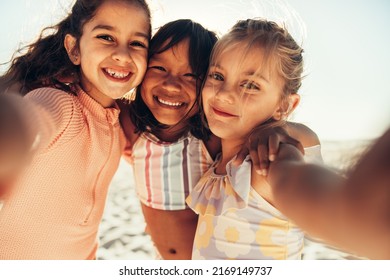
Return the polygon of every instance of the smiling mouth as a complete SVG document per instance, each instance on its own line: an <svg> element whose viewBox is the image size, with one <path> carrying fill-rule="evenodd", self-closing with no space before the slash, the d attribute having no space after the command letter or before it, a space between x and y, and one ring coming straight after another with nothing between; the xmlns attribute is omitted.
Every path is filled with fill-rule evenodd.
<svg viewBox="0 0 390 280"><path fill-rule="evenodd" d="M117 79L125 79L129 77L131 73L132 72L125 71L121 71L108 68L104 68L103 71L111 77Z"/></svg>
<svg viewBox="0 0 390 280"><path fill-rule="evenodd" d="M215 115L221 116L224 117L237 117L237 115L235 115L222 111L219 110L213 107L212 108L212 109Z"/></svg>
<svg viewBox="0 0 390 280"><path fill-rule="evenodd" d="M174 108L179 108L181 107L186 103L182 102L174 102L163 99L159 97L155 96L154 99L159 103L166 106Z"/></svg>

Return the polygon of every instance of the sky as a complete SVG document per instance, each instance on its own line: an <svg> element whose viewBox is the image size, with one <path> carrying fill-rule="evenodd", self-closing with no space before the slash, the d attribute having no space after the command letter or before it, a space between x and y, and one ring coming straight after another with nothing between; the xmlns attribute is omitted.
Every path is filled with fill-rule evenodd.
<svg viewBox="0 0 390 280"><path fill-rule="evenodd" d="M382 0L250 0L148 0L152 11L154 29L169 21L181 18L191 18L219 34L223 34L239 19L262 17L285 24L293 36L305 49L305 78L300 92L301 102L290 120L303 123L315 131L322 140L344 140L371 139L380 136L390 125L390 77L389 73L390 61L390 1ZM0 2L0 62L7 62L18 47L30 42L37 37L43 27L56 23L65 15L73 0L17 0ZM4 71L4 65L0 70Z"/></svg>

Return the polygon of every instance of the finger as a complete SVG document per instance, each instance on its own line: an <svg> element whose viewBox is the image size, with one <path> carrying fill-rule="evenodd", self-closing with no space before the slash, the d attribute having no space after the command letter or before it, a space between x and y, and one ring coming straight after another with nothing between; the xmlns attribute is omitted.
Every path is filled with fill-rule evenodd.
<svg viewBox="0 0 390 280"><path fill-rule="evenodd" d="M279 148L280 141L280 137L276 134L271 134L268 140L268 145L269 153L268 155L269 161L274 161L278 152Z"/></svg>
<svg viewBox="0 0 390 280"><path fill-rule="evenodd" d="M268 172L269 163L268 154L268 146L263 144L258 145L258 146L256 151L252 150L250 152L252 163L257 173L261 175L266 176Z"/></svg>
<svg viewBox="0 0 390 280"><path fill-rule="evenodd" d="M294 146L303 154L305 153L304 150L304 148L300 141L297 140L287 135L284 135L283 139L280 142L287 144L290 144Z"/></svg>

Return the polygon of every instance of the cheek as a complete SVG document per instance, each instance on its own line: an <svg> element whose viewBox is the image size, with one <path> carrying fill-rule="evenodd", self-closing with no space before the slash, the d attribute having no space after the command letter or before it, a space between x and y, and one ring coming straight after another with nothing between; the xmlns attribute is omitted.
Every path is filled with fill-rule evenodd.
<svg viewBox="0 0 390 280"><path fill-rule="evenodd" d="M139 57L135 56L137 57L132 57L132 59L136 67L135 80L136 85L142 84L141 83L145 77L146 72L147 68L146 58L145 58L138 56Z"/></svg>
<svg viewBox="0 0 390 280"><path fill-rule="evenodd" d="M185 83L184 86L185 86L184 89L187 93L190 99L193 103L195 103L197 99L196 87L195 83L189 83L186 85Z"/></svg>
<svg viewBox="0 0 390 280"><path fill-rule="evenodd" d="M140 96L143 101L147 107L151 107L153 104L153 97L149 90L146 88L148 87L144 87L144 84L142 84L140 92Z"/></svg>
<svg viewBox="0 0 390 280"><path fill-rule="evenodd" d="M158 83L162 81L161 77L160 77L154 73L153 72L152 70L147 70L142 83L142 88L146 90L150 90L158 85Z"/></svg>
<svg viewBox="0 0 390 280"><path fill-rule="evenodd" d="M136 61L138 69L141 73L142 71L144 76L145 75L147 68L147 54L146 52L144 53L136 54L134 60Z"/></svg>
<svg viewBox="0 0 390 280"><path fill-rule="evenodd" d="M203 108L203 111L205 111L207 107L208 102L207 97L207 95L203 92L202 91L201 100L201 104Z"/></svg>
<svg viewBox="0 0 390 280"><path fill-rule="evenodd" d="M142 82L141 87L141 92L143 96L148 97L146 96L151 95L151 90L155 85L154 79L153 79L151 75L146 72L146 74Z"/></svg>
<svg viewBox="0 0 390 280"><path fill-rule="evenodd" d="M209 101L215 94L214 95L214 90L212 88L208 87L204 87L202 91L202 100L203 106L206 106L209 102Z"/></svg>

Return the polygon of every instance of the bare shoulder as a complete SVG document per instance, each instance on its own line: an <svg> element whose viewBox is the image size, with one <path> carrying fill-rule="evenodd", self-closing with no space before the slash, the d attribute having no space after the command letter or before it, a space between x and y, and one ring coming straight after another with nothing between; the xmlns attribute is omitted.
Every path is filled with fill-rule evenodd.
<svg viewBox="0 0 390 280"><path fill-rule="evenodd" d="M292 122L287 122L286 127L286 129L290 136L301 142L301 144L305 147L309 147L317 145L321 144L320 143L319 137L317 135L314 131L305 125L300 123Z"/></svg>

